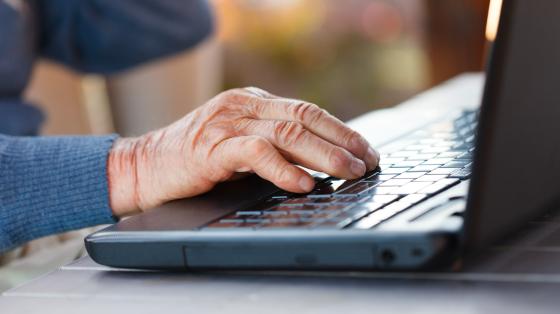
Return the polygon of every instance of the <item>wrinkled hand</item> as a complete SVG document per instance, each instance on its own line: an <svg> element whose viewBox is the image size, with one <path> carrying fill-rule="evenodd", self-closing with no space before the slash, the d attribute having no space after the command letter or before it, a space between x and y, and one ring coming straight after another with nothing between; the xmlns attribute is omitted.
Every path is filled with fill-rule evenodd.
<svg viewBox="0 0 560 314"><path fill-rule="evenodd" d="M123 216L154 207L170 200L194 196L210 190L218 183L229 179L241 172L254 172L285 190L298 193L309 192L314 187L314 181L310 175L295 164L345 179L353 179L376 167L379 161L379 154L371 148L363 137L346 126L339 120L317 106L300 100L280 98L260 89L251 87L223 92L204 105L169 126L136 138L122 138L117 140L109 155L108 171L110 202L115 215Z"/></svg>

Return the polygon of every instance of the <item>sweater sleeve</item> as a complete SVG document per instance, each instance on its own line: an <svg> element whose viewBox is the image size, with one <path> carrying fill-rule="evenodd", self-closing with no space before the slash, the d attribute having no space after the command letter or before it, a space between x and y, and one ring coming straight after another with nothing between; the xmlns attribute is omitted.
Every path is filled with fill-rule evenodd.
<svg viewBox="0 0 560 314"><path fill-rule="evenodd" d="M8 250L30 240L48 235L95 225L115 222L109 203L106 163L108 153L116 136L20 137L0 135L0 253Z"/></svg>

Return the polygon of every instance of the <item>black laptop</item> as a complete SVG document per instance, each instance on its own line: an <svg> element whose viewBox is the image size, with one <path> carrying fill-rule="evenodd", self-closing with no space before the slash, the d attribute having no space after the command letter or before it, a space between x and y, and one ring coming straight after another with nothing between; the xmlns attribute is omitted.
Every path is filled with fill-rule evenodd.
<svg viewBox="0 0 560 314"><path fill-rule="evenodd" d="M190 199L172 202L156 210L127 219L87 237L86 247L92 259L101 264L115 267L157 269L389 269L416 269L445 266L467 254L499 241L559 202L560 194L560 1L504 0L498 34L493 47L480 109L452 113L444 119L419 121L426 125L379 147L382 157L380 167L357 180L344 180L316 173L317 186L311 193L303 195L285 192L256 177L222 184L210 193Z"/></svg>

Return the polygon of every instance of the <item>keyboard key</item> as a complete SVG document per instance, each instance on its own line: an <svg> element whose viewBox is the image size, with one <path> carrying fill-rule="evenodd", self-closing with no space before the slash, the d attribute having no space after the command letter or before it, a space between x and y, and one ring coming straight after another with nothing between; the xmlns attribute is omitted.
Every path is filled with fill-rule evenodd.
<svg viewBox="0 0 560 314"><path fill-rule="evenodd" d="M379 209L385 206L386 206L387 203L370 202L359 206L360 208L364 208L368 210L370 213Z"/></svg>
<svg viewBox="0 0 560 314"><path fill-rule="evenodd" d="M409 151L419 151L432 147L432 145L430 144L416 144L414 145L410 145L404 148L404 150Z"/></svg>
<svg viewBox="0 0 560 314"><path fill-rule="evenodd" d="M443 165L452 161L454 159L450 158L436 158L429 160L423 163L425 165Z"/></svg>
<svg viewBox="0 0 560 314"><path fill-rule="evenodd" d="M352 228L361 229L369 229L410 207L411 207L411 203L396 202L387 206L372 213L351 226Z"/></svg>
<svg viewBox="0 0 560 314"><path fill-rule="evenodd" d="M411 168L421 164L424 161L420 160L406 160L392 165L391 167L394 168Z"/></svg>
<svg viewBox="0 0 560 314"><path fill-rule="evenodd" d="M416 179L426 174L426 172L405 172L395 177L395 179Z"/></svg>
<svg viewBox="0 0 560 314"><path fill-rule="evenodd" d="M399 151L395 152L390 155L390 158L401 157L408 157L413 156L418 154L418 152L417 151L413 151L409 150L406 151L402 150L404 151Z"/></svg>
<svg viewBox="0 0 560 314"><path fill-rule="evenodd" d="M446 147L448 148L453 146L457 144L457 142L455 141L443 141L436 143L432 146L435 147Z"/></svg>
<svg viewBox="0 0 560 314"><path fill-rule="evenodd" d="M369 198L367 203L366 204L376 203L381 204L387 204L396 200L397 198L398 200L398 195L387 195L377 194L370 198ZM365 205L368 206L370 205Z"/></svg>
<svg viewBox="0 0 560 314"><path fill-rule="evenodd" d="M410 168L385 168L387 169L382 169L381 173L382 175L391 174L399 174L404 172L410 170Z"/></svg>
<svg viewBox="0 0 560 314"><path fill-rule="evenodd" d="M312 226L314 230L315 229L325 229L323 228L332 229L330 228L339 229L344 227L347 225L352 222L352 218L347 217L342 215L343 216L338 217L334 217L315 222L316 223Z"/></svg>
<svg viewBox="0 0 560 314"><path fill-rule="evenodd" d="M395 177L397 175L395 174L379 174L374 177L365 179L364 181L368 182L377 181L386 181L391 179Z"/></svg>
<svg viewBox="0 0 560 314"><path fill-rule="evenodd" d="M428 173L428 175L448 175L460 169L456 168L438 168Z"/></svg>
<svg viewBox="0 0 560 314"><path fill-rule="evenodd" d="M253 229L259 225L261 223L249 223L242 219L222 219L218 221L210 224L203 228L204 229L211 229L232 228L242 228Z"/></svg>
<svg viewBox="0 0 560 314"><path fill-rule="evenodd" d="M297 205L284 205L280 204L270 209L272 211L283 211L290 212L297 209L298 210L315 210L327 205L317 204L302 204L295 206Z"/></svg>
<svg viewBox="0 0 560 314"><path fill-rule="evenodd" d="M408 204L414 205L422 201L427 198L427 195L425 194L409 194L401 199L399 202L410 203Z"/></svg>
<svg viewBox="0 0 560 314"><path fill-rule="evenodd" d="M462 168L469 164L470 162L466 160L456 160L458 161L453 161L446 164L441 167L442 168Z"/></svg>
<svg viewBox="0 0 560 314"><path fill-rule="evenodd" d="M390 211L386 211L382 210L376 211L367 216L351 226L351 228L362 229L370 229L376 226L393 215Z"/></svg>
<svg viewBox="0 0 560 314"><path fill-rule="evenodd" d="M396 163L401 162L405 160L405 157L393 158L390 157L386 158L382 158L379 163L379 165L391 165Z"/></svg>
<svg viewBox="0 0 560 314"><path fill-rule="evenodd" d="M466 152L462 154L454 158L458 159L461 159L472 160L472 153L470 152Z"/></svg>
<svg viewBox="0 0 560 314"><path fill-rule="evenodd" d="M336 216L329 219L334 221L338 220L338 222L337 226L341 228L342 228L351 223L369 214L371 212L366 208L360 208L356 207L348 211L342 212L336 215Z"/></svg>
<svg viewBox="0 0 560 314"><path fill-rule="evenodd" d="M361 195L353 196L347 196L335 195L335 196L331 202L331 203L338 204L353 204L367 201L368 197L366 196L359 196Z"/></svg>
<svg viewBox="0 0 560 314"><path fill-rule="evenodd" d="M444 179L439 181L438 181L427 187L419 191L419 193L430 194L435 194L447 188L460 182L460 180L456 179Z"/></svg>
<svg viewBox="0 0 560 314"><path fill-rule="evenodd" d="M313 199L305 197L301 198L296 198L288 199L282 202L281 205L288 206L298 206L303 204L312 203L313 201Z"/></svg>
<svg viewBox="0 0 560 314"><path fill-rule="evenodd" d="M470 126L465 126L467 127L462 128L458 131L459 135L463 137L467 137L473 134L474 134L475 129Z"/></svg>
<svg viewBox="0 0 560 314"><path fill-rule="evenodd" d="M330 190L335 191L339 190L340 189L345 188L353 184L358 182L358 180L347 180L335 178L332 178L324 182L323 186Z"/></svg>
<svg viewBox="0 0 560 314"><path fill-rule="evenodd" d="M313 223L312 221L308 221L295 218L281 218L277 219L274 219L269 223L260 226L258 227L264 229L271 228L285 228L304 227L309 226Z"/></svg>
<svg viewBox="0 0 560 314"><path fill-rule="evenodd" d="M408 172L427 172L432 171L440 167L438 166L440 165L419 165L407 171Z"/></svg>
<svg viewBox="0 0 560 314"><path fill-rule="evenodd" d="M262 218L271 219L277 218L283 216L288 216L289 214L289 212L288 211L276 210L272 210L268 211L264 211L261 215Z"/></svg>
<svg viewBox="0 0 560 314"><path fill-rule="evenodd" d="M472 170L470 169L462 169L458 170L449 175L450 178L455 178L463 180L466 179L470 178L470 177L472 174Z"/></svg>
<svg viewBox="0 0 560 314"><path fill-rule="evenodd" d="M447 147L432 147L421 151L420 153L424 154L425 153L439 153L444 152L449 150L449 148Z"/></svg>
<svg viewBox="0 0 560 314"><path fill-rule="evenodd" d="M236 216L257 216L262 214L262 211L238 211L234 214L236 214Z"/></svg>
<svg viewBox="0 0 560 314"><path fill-rule="evenodd" d="M237 219L229 218L227 219L222 219L218 221L221 223L241 223L245 222L245 220L241 218Z"/></svg>
<svg viewBox="0 0 560 314"><path fill-rule="evenodd" d="M452 150L468 150L471 146L470 144L462 142L460 142L458 143L452 147Z"/></svg>
<svg viewBox="0 0 560 314"><path fill-rule="evenodd" d="M391 216L399 213L412 206L412 204L408 202L405 202L399 201L390 204L383 208L382 210L386 211L393 214Z"/></svg>
<svg viewBox="0 0 560 314"><path fill-rule="evenodd" d="M315 209L293 209L295 210L290 210L288 214L291 215L311 215L315 213Z"/></svg>
<svg viewBox="0 0 560 314"><path fill-rule="evenodd" d="M335 193L335 195L356 195L362 193L375 187L379 185L381 183L379 182L371 182L363 181L365 182L360 182L340 191Z"/></svg>
<svg viewBox="0 0 560 314"><path fill-rule="evenodd" d="M464 151L446 151L448 152L443 152L437 155L437 158L453 158L464 153Z"/></svg>
<svg viewBox="0 0 560 314"><path fill-rule="evenodd" d="M434 182L447 178L447 175L425 175L415 180L415 181L426 182Z"/></svg>
<svg viewBox="0 0 560 314"><path fill-rule="evenodd" d="M328 218L338 214L338 213L342 212L341 210L335 211L331 211L327 210L325 211L318 211L309 217L310 219L319 220L326 218Z"/></svg>
<svg viewBox="0 0 560 314"><path fill-rule="evenodd" d="M439 154L432 153L430 154L419 154L412 156L409 157L405 160L418 160L425 161L436 157Z"/></svg>
<svg viewBox="0 0 560 314"><path fill-rule="evenodd" d="M370 192L373 194L378 195L376 194L383 195L390 195L395 194L393 195L398 195L397 190L400 187L378 187L380 186L376 187Z"/></svg>
<svg viewBox="0 0 560 314"><path fill-rule="evenodd" d="M412 181L414 179L391 179L391 180L383 182L383 183L378 186L402 186Z"/></svg>
<svg viewBox="0 0 560 314"><path fill-rule="evenodd" d="M245 223L250 224L256 224L269 223L270 221L270 219L265 219L267 218L258 217L260 218L249 218L245 219Z"/></svg>
<svg viewBox="0 0 560 314"><path fill-rule="evenodd" d="M317 211L338 211L343 210L351 206L352 205L344 204L326 204L328 205L318 207Z"/></svg>
<svg viewBox="0 0 560 314"><path fill-rule="evenodd" d="M397 193L398 194L403 194L403 195L415 193L431 184L431 182L412 182L398 188Z"/></svg>

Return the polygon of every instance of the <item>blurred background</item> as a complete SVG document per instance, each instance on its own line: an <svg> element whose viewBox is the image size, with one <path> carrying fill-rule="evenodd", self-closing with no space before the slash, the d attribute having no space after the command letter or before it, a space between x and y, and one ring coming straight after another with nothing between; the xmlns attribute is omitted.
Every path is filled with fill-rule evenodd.
<svg viewBox="0 0 560 314"><path fill-rule="evenodd" d="M483 63L484 31L489 0L212 0L215 11L217 29L213 37L191 50L164 60L160 60L112 77L100 77L69 72L55 64L44 61L37 67L26 97L45 108L49 118L43 129L43 134L81 134L117 132L123 135L137 135L172 122L201 104L222 90L235 87L258 86L279 95L305 99L318 104L344 120L374 109L392 106L413 95L460 73L468 71L481 71Z"/></svg>

